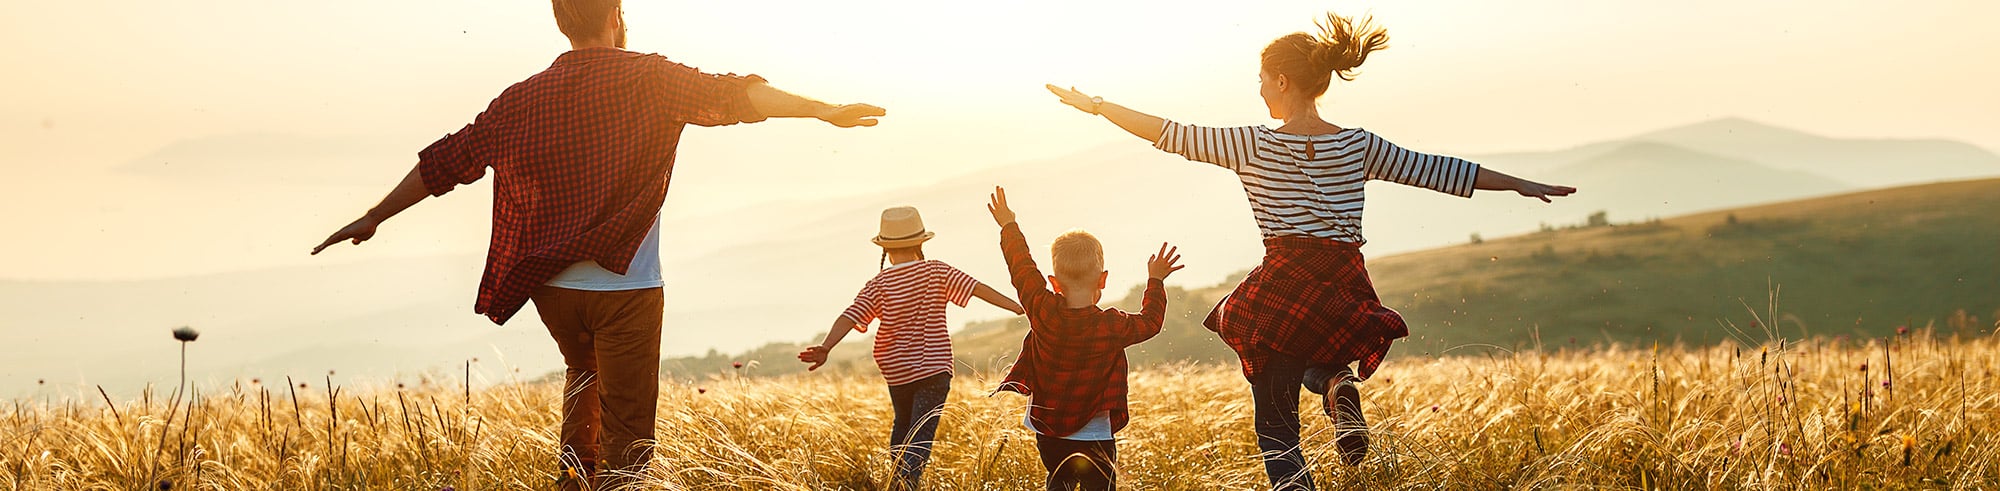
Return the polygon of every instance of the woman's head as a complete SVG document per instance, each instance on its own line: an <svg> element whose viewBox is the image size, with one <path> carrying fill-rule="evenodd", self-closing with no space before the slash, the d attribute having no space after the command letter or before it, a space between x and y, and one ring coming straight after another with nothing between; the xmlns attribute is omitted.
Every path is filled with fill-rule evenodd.
<svg viewBox="0 0 2000 491"><path fill-rule="evenodd" d="M1284 119L1292 109L1302 104L1308 106L1326 91L1333 77L1351 81L1357 69L1370 53L1387 47L1388 37L1384 29L1372 23L1372 19L1364 18L1358 21L1328 11L1324 20L1315 22L1320 32L1316 35L1300 32L1289 34L1276 39L1263 50L1261 58L1260 91L1274 118Z"/></svg>

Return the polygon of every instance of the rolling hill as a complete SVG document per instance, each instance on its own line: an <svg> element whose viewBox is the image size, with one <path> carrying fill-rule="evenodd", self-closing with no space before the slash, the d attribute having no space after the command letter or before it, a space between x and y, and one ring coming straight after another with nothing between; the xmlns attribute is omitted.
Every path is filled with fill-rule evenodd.
<svg viewBox="0 0 2000 491"><path fill-rule="evenodd" d="M1710 343L1733 336L1765 337L1764 326L1774 326L1786 336L1887 336L1900 326L1931 326L1959 332L1989 332L2000 311L2000 216L2000 178L1913 186L1710 212L1636 223L1573 226L1488 241L1371 259L1369 267L1384 303L1404 313L1414 333L1391 353L1402 356L1512 348L1530 344L1583 346L1610 343ZM1171 288L1169 321L1159 337L1127 350L1136 365L1172 360L1233 361L1233 354L1197 323L1234 282L1196 289ZM954 335L954 349L963 364L991 371L1009 362L1026 330L1024 318L975 323ZM799 345L779 342L744 354L678 358L662 363L667 372L689 378L728 370L732 361L752 360L752 374L783 374L803 368L792 358ZM865 338L848 338L829 364L837 369L872 370ZM1118 305L1134 308L1130 297Z"/></svg>

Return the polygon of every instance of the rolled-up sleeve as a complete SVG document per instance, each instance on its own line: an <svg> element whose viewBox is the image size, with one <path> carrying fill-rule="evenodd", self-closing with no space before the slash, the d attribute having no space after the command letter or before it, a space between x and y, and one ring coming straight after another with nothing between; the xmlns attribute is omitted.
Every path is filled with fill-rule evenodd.
<svg viewBox="0 0 2000 491"><path fill-rule="evenodd" d="M478 180L485 174L486 163L481 157L481 135L483 128L476 122L466 126L458 132L446 135L419 152L418 170L427 191L431 196L441 196L461 184L469 184Z"/></svg>
<svg viewBox="0 0 2000 491"><path fill-rule="evenodd" d="M716 74L704 73L692 67L669 61L662 57L658 59L657 67L662 89L658 91L663 111L670 120L702 126L718 126L749 122L758 122L767 118L752 105L748 95L748 85L764 82L762 78L754 75Z"/></svg>

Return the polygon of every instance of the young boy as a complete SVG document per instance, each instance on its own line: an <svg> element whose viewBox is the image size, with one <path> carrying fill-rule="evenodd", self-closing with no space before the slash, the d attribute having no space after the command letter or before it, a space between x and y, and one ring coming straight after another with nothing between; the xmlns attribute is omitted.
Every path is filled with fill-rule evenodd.
<svg viewBox="0 0 2000 491"><path fill-rule="evenodd" d="M879 318L882 322L874 341L873 356L889 387L894 416L890 443L895 470L890 490L916 491L927 460L950 385L953 363L945 309L947 303L964 307L973 296L1019 315L1023 309L1012 300L942 261L925 259L921 245L936 234L925 229L920 215L914 207L896 207L883 211L879 233L872 241L884 250L883 261L891 262L866 284L852 304L835 321L822 344L805 349L797 357L815 369L824 364L830 351L850 331L865 331L868 324Z"/></svg>
<svg viewBox="0 0 2000 491"><path fill-rule="evenodd" d="M1046 490L1115 490L1116 476L1116 443L1114 434L1128 422L1125 348L1155 336L1161 330L1166 303L1163 280L1179 268L1177 248L1162 247L1148 262L1149 277L1140 314L1096 307L1107 279L1100 242L1084 231L1071 231L1055 239L1050 248L1054 274L1047 277L1055 291L1048 290L1001 188L996 187L988 209L1001 227L1001 248L1031 327L1018 358L999 389L1031 396L1023 423L1037 434L1037 447L1048 476Z"/></svg>

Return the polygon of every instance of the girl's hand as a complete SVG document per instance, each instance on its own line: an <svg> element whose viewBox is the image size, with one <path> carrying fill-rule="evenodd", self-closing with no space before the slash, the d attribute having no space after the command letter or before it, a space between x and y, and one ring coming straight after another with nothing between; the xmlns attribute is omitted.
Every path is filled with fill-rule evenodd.
<svg viewBox="0 0 2000 491"><path fill-rule="evenodd" d="M1081 111L1096 115L1099 104L1093 97L1076 90L1072 87L1067 89L1045 84L1045 88L1059 97L1060 101Z"/></svg>
<svg viewBox="0 0 2000 491"><path fill-rule="evenodd" d="M823 346L811 346L799 353L798 358L801 362L812 364L807 370L811 371L815 370L826 363L830 350Z"/></svg>
<svg viewBox="0 0 2000 491"><path fill-rule="evenodd" d="M1526 180L1521 180L1514 190L1522 196L1540 199L1546 203L1553 201L1548 198L1552 196L1556 197L1567 196L1576 192L1576 188L1567 186L1549 185Z"/></svg>

